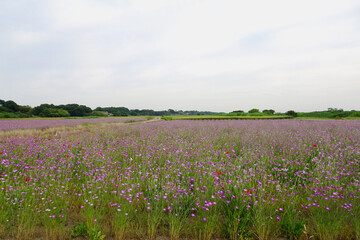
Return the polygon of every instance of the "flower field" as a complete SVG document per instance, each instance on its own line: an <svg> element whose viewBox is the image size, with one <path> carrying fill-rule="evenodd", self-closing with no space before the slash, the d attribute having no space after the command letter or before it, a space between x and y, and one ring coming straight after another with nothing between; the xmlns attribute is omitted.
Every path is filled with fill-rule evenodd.
<svg viewBox="0 0 360 240"><path fill-rule="evenodd" d="M3 130L30 129L40 129L56 127L67 126L74 126L83 124L98 123L108 123L119 122L138 121L142 121L147 119L145 118L99 118L91 119L81 118L79 119L43 119L9 120L0 120L0 131Z"/></svg>
<svg viewBox="0 0 360 240"><path fill-rule="evenodd" d="M0 239L155 239L160 236L165 239L360 239L360 121L322 120L208 120L200 121L179 120L175 121L162 121L133 125L122 125L73 133L61 132L57 135L39 136L35 134L24 136L0 137Z"/></svg>

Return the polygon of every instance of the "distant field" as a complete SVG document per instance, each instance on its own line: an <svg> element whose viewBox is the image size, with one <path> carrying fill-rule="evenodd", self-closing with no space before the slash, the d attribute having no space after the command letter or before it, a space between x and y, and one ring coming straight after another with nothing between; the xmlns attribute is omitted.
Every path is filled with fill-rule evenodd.
<svg viewBox="0 0 360 240"><path fill-rule="evenodd" d="M189 121L185 120L152 122L130 125L120 124L90 125L77 131L61 131L57 134L0 137L0 239L105 239L204 239L231 239L235 240L256 239L312 239L317 240L360 239L360 121L344 120L261 120L235 121L223 120Z"/></svg>
<svg viewBox="0 0 360 240"><path fill-rule="evenodd" d="M124 122L143 121L148 119L144 117L122 117L120 118L59 118L45 119L41 118L21 119L12 119L0 120L0 131L14 130L23 129L39 129L56 127L65 126L74 126L84 124L107 123Z"/></svg>
<svg viewBox="0 0 360 240"><path fill-rule="evenodd" d="M307 119L312 120L310 119L325 120L330 120L328 119L337 120L360 120L360 117L353 117L337 118L332 118L316 117L296 117L296 119L305 119L305 120Z"/></svg>
<svg viewBox="0 0 360 240"><path fill-rule="evenodd" d="M276 116L278 115L272 116L226 116L206 115L200 115L198 116L174 116L164 117L165 120L247 120L276 119L289 119L294 118L291 116L286 116L288 115L280 116Z"/></svg>

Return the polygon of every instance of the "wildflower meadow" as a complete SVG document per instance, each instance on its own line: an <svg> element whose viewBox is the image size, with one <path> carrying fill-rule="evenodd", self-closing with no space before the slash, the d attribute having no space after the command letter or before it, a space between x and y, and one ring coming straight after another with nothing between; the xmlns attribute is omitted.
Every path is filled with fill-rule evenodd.
<svg viewBox="0 0 360 240"><path fill-rule="evenodd" d="M316 239L324 240L341 239L360 239L360 120L305 120L287 119L283 120L186 120L160 121L131 125L121 124L98 128L94 125L83 131L61 131L56 134L41 134L35 131L29 135L0 135L0 239L155 239L161 237L165 239Z"/></svg>

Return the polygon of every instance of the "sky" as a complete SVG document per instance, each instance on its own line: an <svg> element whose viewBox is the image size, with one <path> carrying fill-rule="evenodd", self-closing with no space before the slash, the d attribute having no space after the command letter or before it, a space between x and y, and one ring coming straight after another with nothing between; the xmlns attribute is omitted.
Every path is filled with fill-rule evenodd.
<svg viewBox="0 0 360 240"><path fill-rule="evenodd" d="M202 0L0 0L0 99L13 100L21 105L37 106L43 103L63 104L76 103L92 107L123 106L130 109L179 110L202 110L221 112L229 112L234 110L273 109L278 112L293 110L301 112L341 108L345 110L360 110L360 4L358 0Z"/></svg>

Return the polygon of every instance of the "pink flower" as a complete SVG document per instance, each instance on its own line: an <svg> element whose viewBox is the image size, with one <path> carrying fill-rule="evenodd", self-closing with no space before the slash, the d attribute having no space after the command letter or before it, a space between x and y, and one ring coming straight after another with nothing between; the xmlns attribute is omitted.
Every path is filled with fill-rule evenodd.
<svg viewBox="0 0 360 240"><path fill-rule="evenodd" d="M206 222L207 218L205 217L204 216L203 221Z"/></svg>

